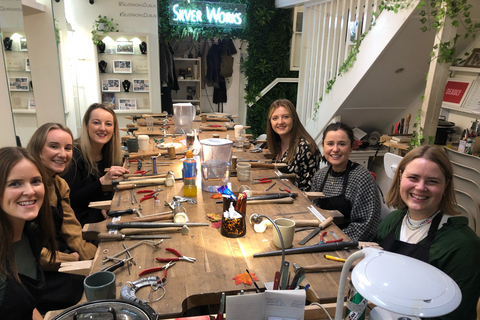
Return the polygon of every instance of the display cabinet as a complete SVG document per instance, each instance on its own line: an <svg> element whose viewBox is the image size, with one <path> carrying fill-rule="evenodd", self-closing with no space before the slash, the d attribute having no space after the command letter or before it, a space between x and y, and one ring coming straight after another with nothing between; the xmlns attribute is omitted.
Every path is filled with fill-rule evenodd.
<svg viewBox="0 0 480 320"><path fill-rule="evenodd" d="M107 33L100 36L102 40L103 44L97 45L97 65L99 89L102 103L110 104L118 113L132 113L136 111L144 113L152 111L151 104L151 93L152 75L150 70L148 54L149 44L149 35L137 33Z"/></svg>
<svg viewBox="0 0 480 320"><path fill-rule="evenodd" d="M11 105L14 113L35 113L35 103L34 99L32 77L31 79L27 42L23 32L3 32L3 42L7 75L7 83L10 95Z"/></svg>
<svg viewBox="0 0 480 320"><path fill-rule="evenodd" d="M201 58L184 58L174 57L175 67L178 83L180 89L177 91L172 91L172 103L182 103L191 102L196 108L196 110L201 110L201 78L200 74L201 62Z"/></svg>

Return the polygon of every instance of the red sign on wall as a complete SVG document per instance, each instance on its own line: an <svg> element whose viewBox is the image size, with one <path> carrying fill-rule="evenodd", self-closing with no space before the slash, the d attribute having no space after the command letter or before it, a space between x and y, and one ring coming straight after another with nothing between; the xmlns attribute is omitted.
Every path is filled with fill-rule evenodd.
<svg viewBox="0 0 480 320"><path fill-rule="evenodd" d="M449 80L446 85L443 100L445 102L451 103L459 105L464 97L471 82L467 81L457 81Z"/></svg>

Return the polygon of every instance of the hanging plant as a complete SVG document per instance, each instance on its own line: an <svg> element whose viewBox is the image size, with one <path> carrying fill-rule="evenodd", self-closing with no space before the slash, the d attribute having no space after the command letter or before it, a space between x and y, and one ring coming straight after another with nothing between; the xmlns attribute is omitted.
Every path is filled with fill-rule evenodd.
<svg viewBox="0 0 480 320"><path fill-rule="evenodd" d="M113 18L108 18L107 16L103 16L99 15L97 20L95 20L92 26L92 32L91 30L93 44L97 45L102 42L99 38L99 32L101 32L105 34L109 32L118 32L118 23L115 23Z"/></svg>

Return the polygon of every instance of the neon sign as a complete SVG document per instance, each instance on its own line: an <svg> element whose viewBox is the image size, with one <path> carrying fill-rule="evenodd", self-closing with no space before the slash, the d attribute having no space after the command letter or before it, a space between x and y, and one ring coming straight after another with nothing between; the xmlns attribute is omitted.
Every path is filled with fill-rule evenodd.
<svg viewBox="0 0 480 320"><path fill-rule="evenodd" d="M194 25L211 26L237 28L242 28L244 25L245 5L244 4L216 2L192 1L193 2L186 1L170 0L170 24L181 25Z"/></svg>

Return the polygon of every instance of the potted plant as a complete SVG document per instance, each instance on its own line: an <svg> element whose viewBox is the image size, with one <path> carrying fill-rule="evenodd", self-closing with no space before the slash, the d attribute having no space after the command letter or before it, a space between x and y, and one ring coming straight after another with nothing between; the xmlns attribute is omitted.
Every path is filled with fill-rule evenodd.
<svg viewBox="0 0 480 320"><path fill-rule="evenodd" d="M92 26L92 40L95 45L101 44L103 42L98 38L99 36L98 34L100 30L103 34L110 32L118 32L118 23L115 23L111 17L110 20L107 16L103 16L99 15L97 20L95 20Z"/></svg>

